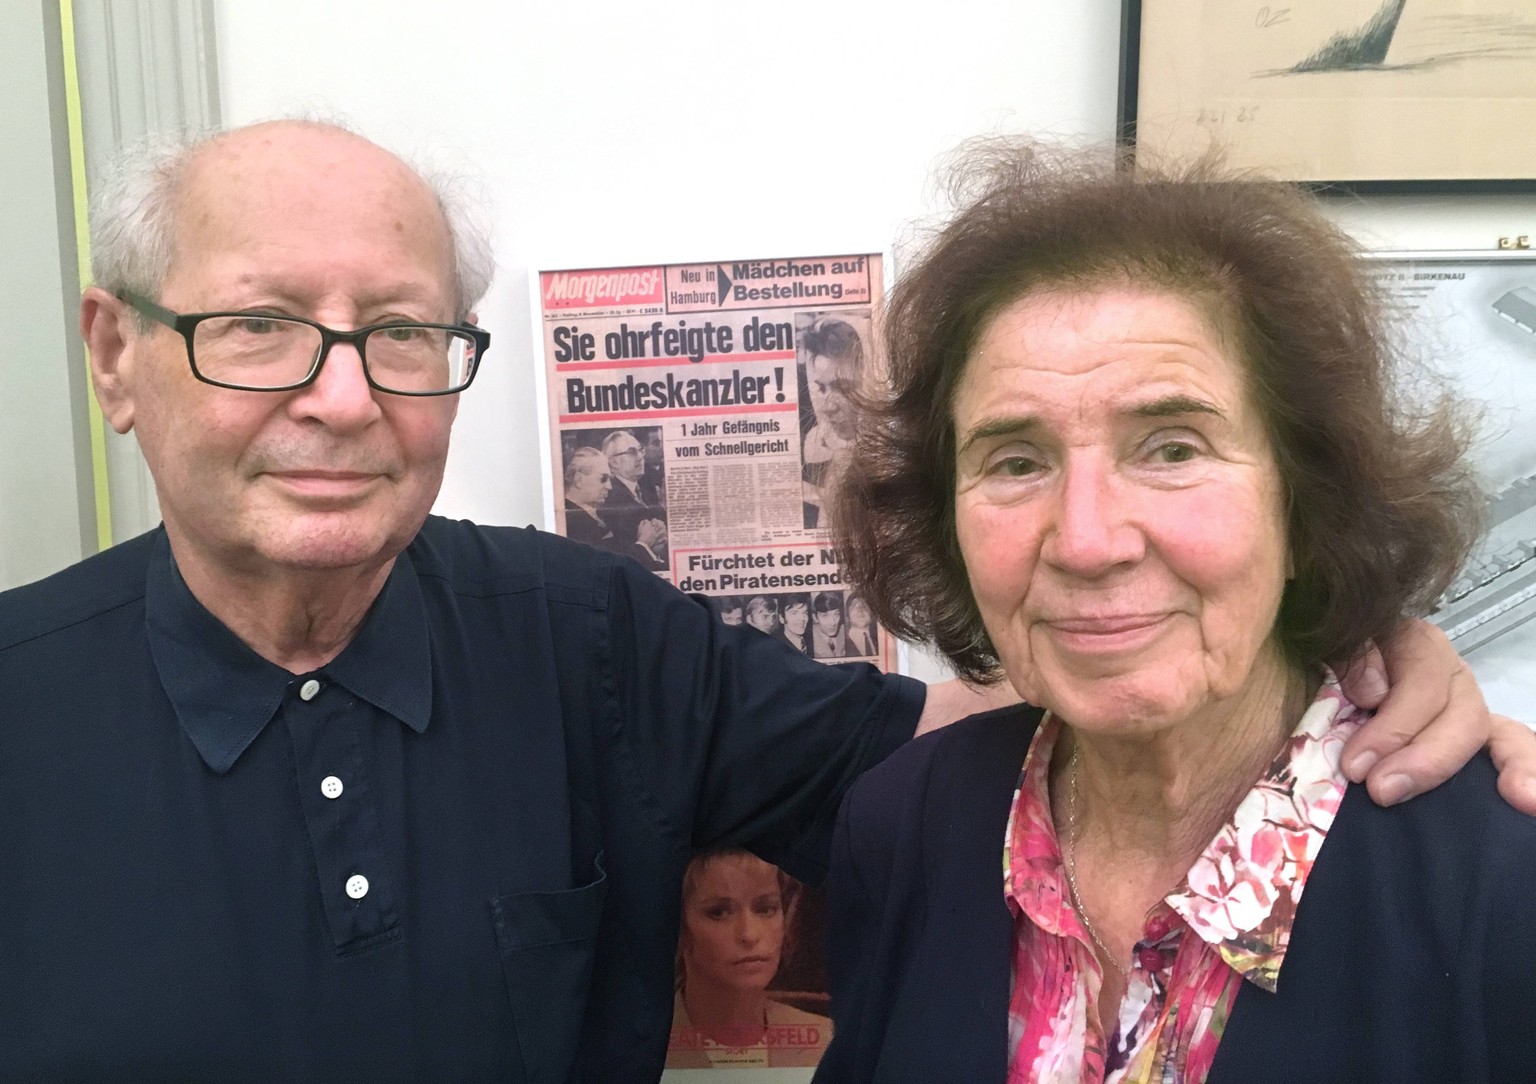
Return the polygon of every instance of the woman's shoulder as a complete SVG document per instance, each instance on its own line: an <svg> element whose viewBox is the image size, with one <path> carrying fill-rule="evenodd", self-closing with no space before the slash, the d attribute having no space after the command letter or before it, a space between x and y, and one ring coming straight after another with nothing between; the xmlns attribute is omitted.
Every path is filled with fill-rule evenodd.
<svg viewBox="0 0 1536 1084"><path fill-rule="evenodd" d="M1464 853L1477 849L1464 846L1469 839L1496 838L1503 844L1536 848L1536 819L1514 810L1498 793L1498 772L1486 752L1477 754L1448 780L1434 789L1401 804L1384 808L1373 803L1361 785L1350 786L1346 800L1358 807L1358 812L1337 826L1347 832L1373 836L1379 840L1396 838L1432 842L1440 838L1459 843L1456 849Z"/></svg>
<svg viewBox="0 0 1536 1084"><path fill-rule="evenodd" d="M870 788L907 783L913 779L953 765L966 766L977 761L987 762L1010 761L1015 776L1043 714L1043 710L1027 704L1015 704L966 717L915 738L896 750L879 765L865 773L855 785Z"/></svg>
<svg viewBox="0 0 1536 1084"><path fill-rule="evenodd" d="M1361 785L1350 786L1323 853L1356 856L1361 862L1336 864L1329 868L1348 876L1395 880L1431 908L1459 912L1482 894L1506 895L1510 891L1526 894L1536 908L1536 819L1515 810L1497 792L1497 771L1485 752L1478 754L1446 782L1422 795L1388 809L1376 805Z"/></svg>
<svg viewBox="0 0 1536 1084"><path fill-rule="evenodd" d="M969 806L991 807L999 797L1006 802L1011 795L1031 739L1043 714L1039 708L1020 704L967 717L909 741L856 780L845 799L841 817L851 838L889 839L897 822L937 814L964 816Z"/></svg>
<svg viewBox="0 0 1536 1084"><path fill-rule="evenodd" d="M1529 1024L1536 1009L1536 988L1528 979L1536 953L1536 820L1517 812L1498 796L1494 766L1481 754L1439 788L1389 809L1377 806L1361 785L1349 786L1298 904L1276 995L1240 1001L1222 1050L1283 1050L1294 1041L1301 1020L1334 1020L1307 1056L1314 1058L1357 1058L1383 1037L1422 1062L1426 1069L1411 1079L1529 1079ZM1246 1078L1233 1065L1250 1063L1247 1054L1228 1058L1228 1079ZM1464 1077L1442 1071L1473 1057ZM1359 1079L1408 1079L1384 1070ZM1488 1057L1519 1071L1489 1070Z"/></svg>

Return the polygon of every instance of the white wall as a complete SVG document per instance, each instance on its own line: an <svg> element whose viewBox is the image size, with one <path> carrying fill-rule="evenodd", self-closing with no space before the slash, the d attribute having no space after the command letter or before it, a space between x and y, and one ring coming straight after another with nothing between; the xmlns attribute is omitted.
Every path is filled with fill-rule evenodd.
<svg viewBox="0 0 1536 1084"><path fill-rule="evenodd" d="M486 368L463 404L440 511L501 523L541 519L527 277L534 266L665 258L700 259L885 248L899 225L919 209L934 158L965 135L998 125L1108 135L1113 125L1119 0L1090 0L1054 5L972 1L948 6L949 19L892 18L890 4L843 0L756 5L691 2L639 4L600 0L580 5L454 0L433 4L275 0L257 5L227 0L217 10L222 104L231 125L305 107L339 111L386 145L470 167L483 179L493 204L499 273L480 317L494 337Z"/></svg>
<svg viewBox="0 0 1536 1084"><path fill-rule="evenodd" d="M542 266L888 248L904 223L932 207L931 168L961 137L985 131L1022 130L1109 139L1115 120L1120 0L958 0L917 12L874 0L786 0L769 6L681 0L658 5L596 0L579 5L491 0L327 0L215 0L223 117L231 125L298 110L340 113L387 146L474 172L493 206L499 273L480 316L495 338L486 369L463 403L439 511L489 522L542 522L528 289L529 270ZM1334 205L1345 222L1386 248L1488 248L1503 233L1536 233L1536 197L1396 198ZM1506 709L1536 720L1535 686L1500 700Z"/></svg>
<svg viewBox="0 0 1536 1084"><path fill-rule="evenodd" d="M74 562L95 549L96 525L88 432L82 404L86 381L84 357L74 325L78 282L67 142L62 138L64 102L57 13L38 3L9 11L0 41L0 216L0 338L6 345L0 360L0 590L37 579Z"/></svg>

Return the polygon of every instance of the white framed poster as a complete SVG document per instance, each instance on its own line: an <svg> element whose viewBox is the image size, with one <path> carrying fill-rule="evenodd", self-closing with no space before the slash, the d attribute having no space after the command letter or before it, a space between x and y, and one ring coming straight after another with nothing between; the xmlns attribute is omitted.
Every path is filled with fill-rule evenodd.
<svg viewBox="0 0 1536 1084"><path fill-rule="evenodd" d="M1494 709L1536 723L1536 252L1520 251L1375 252L1363 257L1402 319L1399 331L1412 350L1480 411L1479 435L1474 452L1479 478L1489 497L1487 534L1432 616L1474 669Z"/></svg>

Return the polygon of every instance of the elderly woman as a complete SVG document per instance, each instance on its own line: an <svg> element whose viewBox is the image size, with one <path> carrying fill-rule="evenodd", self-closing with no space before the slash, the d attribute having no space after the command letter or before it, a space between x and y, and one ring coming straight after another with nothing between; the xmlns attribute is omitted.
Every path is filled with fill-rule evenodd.
<svg viewBox="0 0 1536 1084"><path fill-rule="evenodd" d="M832 1031L829 1019L770 997L768 989L780 967L801 886L776 867L742 848L728 847L704 852L692 859L684 874L681 930L678 953L678 981L667 1062L667 1068L749 1067L808 1067L816 1064Z"/></svg>
<svg viewBox="0 0 1536 1084"><path fill-rule="evenodd" d="M1300 195L1282 186L1234 181L1208 165L1160 176L992 147L966 176L962 209L894 293L887 323L893 394L859 440L838 510L844 569L891 630L933 639L963 676L1006 679L1030 705L979 715L912 743L857 782L841 810L831 882L831 980L837 1032L818 1081L1523 1081L1536 1078L1528 1037L1536 1009L1536 825L1498 800L1491 763L1479 757L1428 796L1383 810L1340 773L1339 750L1364 718L1330 671L1435 601L1465 553L1481 506L1462 457L1464 426L1444 403L1412 410L1393 392L1393 360L1348 245Z"/></svg>

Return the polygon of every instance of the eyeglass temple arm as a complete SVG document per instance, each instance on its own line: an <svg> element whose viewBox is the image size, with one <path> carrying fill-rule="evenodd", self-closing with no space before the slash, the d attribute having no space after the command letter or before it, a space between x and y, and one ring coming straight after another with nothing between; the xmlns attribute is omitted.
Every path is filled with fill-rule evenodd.
<svg viewBox="0 0 1536 1084"><path fill-rule="evenodd" d="M124 289L119 291L114 295L138 311L163 324L179 331L178 322L179 318L178 314L131 290Z"/></svg>

